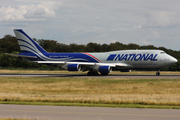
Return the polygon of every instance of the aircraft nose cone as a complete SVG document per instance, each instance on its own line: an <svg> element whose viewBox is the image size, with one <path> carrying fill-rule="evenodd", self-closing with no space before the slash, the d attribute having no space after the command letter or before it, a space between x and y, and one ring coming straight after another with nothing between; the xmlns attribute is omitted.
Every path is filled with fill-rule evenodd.
<svg viewBox="0 0 180 120"><path fill-rule="evenodd" d="M179 61L175 58L173 56L170 60L172 64L173 63L174 64L178 62Z"/></svg>

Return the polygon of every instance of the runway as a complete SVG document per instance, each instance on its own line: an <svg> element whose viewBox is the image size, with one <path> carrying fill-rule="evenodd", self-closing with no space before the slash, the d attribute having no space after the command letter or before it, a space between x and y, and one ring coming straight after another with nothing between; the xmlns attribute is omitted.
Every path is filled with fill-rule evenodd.
<svg viewBox="0 0 180 120"><path fill-rule="evenodd" d="M120 120L118 119L127 120L171 120L179 120L180 118L180 110L170 109L148 109L128 108L110 108L90 107L76 107L56 106L44 106L24 105L8 105L0 104L0 118L16 118L31 119L60 120L111 120L109 119L116 120Z"/></svg>
<svg viewBox="0 0 180 120"><path fill-rule="evenodd" d="M94 78L141 78L154 79L159 78L164 79L162 78L169 79L176 79L180 78L180 75L161 75L159 76L146 74L139 75L141 74L136 75L138 74L110 74L106 76L99 75L95 76L88 76L85 74L37 74L39 73L35 74L14 74L10 73L12 74L6 73L0 73L0 77L68 77L81 78L85 78L89 77Z"/></svg>

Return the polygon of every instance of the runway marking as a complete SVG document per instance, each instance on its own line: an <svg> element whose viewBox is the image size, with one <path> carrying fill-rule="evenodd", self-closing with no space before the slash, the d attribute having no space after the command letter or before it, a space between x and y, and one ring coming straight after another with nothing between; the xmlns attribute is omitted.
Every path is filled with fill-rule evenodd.
<svg viewBox="0 0 180 120"><path fill-rule="evenodd" d="M23 110L1 110L0 108L0 111L9 111L24 112L34 112L49 113L64 113L69 114L67 113L81 114L96 114L111 115L117 115L132 116L149 116L160 117L158 116L165 117L180 117L180 115L160 115L146 114L127 114L113 113L100 113L86 112L70 112L56 111L37 111Z"/></svg>

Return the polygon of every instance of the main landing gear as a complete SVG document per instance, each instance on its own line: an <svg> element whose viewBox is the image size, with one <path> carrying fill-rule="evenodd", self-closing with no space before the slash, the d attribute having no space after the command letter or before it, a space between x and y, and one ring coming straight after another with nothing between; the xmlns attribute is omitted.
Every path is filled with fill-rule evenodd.
<svg viewBox="0 0 180 120"><path fill-rule="evenodd" d="M160 74L160 69L158 69L157 73L156 71L156 76L159 76Z"/></svg>
<svg viewBox="0 0 180 120"><path fill-rule="evenodd" d="M90 71L86 74L89 76L91 76L95 75L95 76L100 74L96 71Z"/></svg>
<svg viewBox="0 0 180 120"><path fill-rule="evenodd" d="M99 75L98 71L90 71L86 74L89 76L98 76ZM108 73L101 73L101 75L108 75Z"/></svg>

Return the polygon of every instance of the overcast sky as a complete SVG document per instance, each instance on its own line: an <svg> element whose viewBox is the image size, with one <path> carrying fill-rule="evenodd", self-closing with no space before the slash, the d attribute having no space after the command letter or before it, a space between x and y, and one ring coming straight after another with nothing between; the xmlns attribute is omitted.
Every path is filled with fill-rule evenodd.
<svg viewBox="0 0 180 120"><path fill-rule="evenodd" d="M105 44L113 43L117 41L121 43L126 44L133 43L141 45L153 45L157 47L163 46L169 49L180 50L180 0L113 0L0 0L0 38L4 38L4 35L10 34L14 36L13 29L23 29L30 37L40 39L46 39L55 40L61 43L69 44L71 43L82 44L86 44L90 42L93 42L102 44L107 43Z"/></svg>

